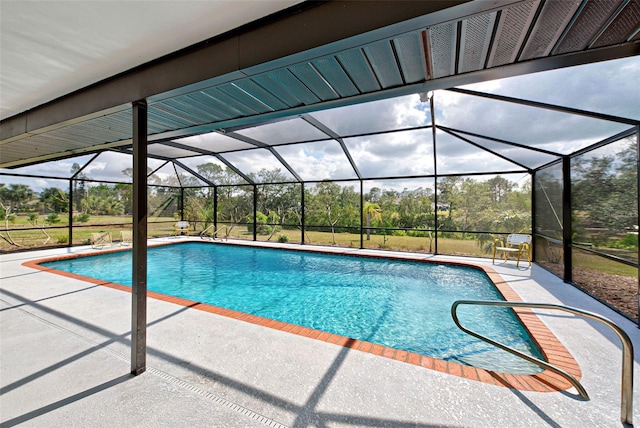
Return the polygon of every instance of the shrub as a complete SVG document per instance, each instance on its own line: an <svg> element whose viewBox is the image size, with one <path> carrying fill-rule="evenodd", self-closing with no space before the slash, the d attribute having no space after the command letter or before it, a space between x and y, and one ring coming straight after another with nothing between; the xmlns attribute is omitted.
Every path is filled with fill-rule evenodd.
<svg viewBox="0 0 640 428"><path fill-rule="evenodd" d="M278 242L283 243L289 242L288 241L288 237L285 235L279 235L278 238Z"/></svg>
<svg viewBox="0 0 640 428"><path fill-rule="evenodd" d="M409 230L406 232L408 236L417 237L429 237L430 232L426 230L421 230L417 228L413 228L415 229Z"/></svg>
<svg viewBox="0 0 640 428"><path fill-rule="evenodd" d="M627 234L621 239L614 242L611 246L615 248L627 249L632 250L638 248L638 234Z"/></svg>
<svg viewBox="0 0 640 428"><path fill-rule="evenodd" d="M58 215L57 213L53 212L47 216L46 221L51 224L59 223L61 220Z"/></svg>
<svg viewBox="0 0 640 428"><path fill-rule="evenodd" d="M56 237L56 242L60 244L65 244L69 242L69 238L68 235L60 235Z"/></svg>
<svg viewBox="0 0 640 428"><path fill-rule="evenodd" d="M256 214L256 218L257 234L262 235L268 235L271 231L271 227L267 225L268 217L263 213L257 210ZM247 229L249 233L253 233L253 220L254 222L253 216L249 215L247 218Z"/></svg>
<svg viewBox="0 0 640 428"><path fill-rule="evenodd" d="M257 210L256 215L257 235L270 235L282 229L277 224L281 218L273 211L270 211L269 216ZM253 233L253 216L247 216L247 228L249 233Z"/></svg>
<svg viewBox="0 0 640 428"><path fill-rule="evenodd" d="M90 218L90 214L86 213L83 213L73 218L74 222L78 222L83 223L87 222Z"/></svg>

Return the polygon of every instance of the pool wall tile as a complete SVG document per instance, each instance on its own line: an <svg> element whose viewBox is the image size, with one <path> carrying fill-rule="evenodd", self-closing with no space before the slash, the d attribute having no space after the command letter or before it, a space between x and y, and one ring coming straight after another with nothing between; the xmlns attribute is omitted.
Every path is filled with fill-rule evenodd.
<svg viewBox="0 0 640 428"><path fill-rule="evenodd" d="M327 341L327 340L331 333L323 332L317 337L317 340L323 341ZM283 329L283 331L288 331L285 329Z"/></svg>
<svg viewBox="0 0 640 428"><path fill-rule="evenodd" d="M454 364L448 364L447 369L448 373L452 375L460 377L464 377L463 374L462 365L453 363Z"/></svg>
<svg viewBox="0 0 640 428"><path fill-rule="evenodd" d="M384 349L385 348L381 345L377 344L373 344L371 351L373 354L382 356Z"/></svg>
<svg viewBox="0 0 640 428"><path fill-rule="evenodd" d="M395 354L395 349L387 347L385 347L382 353L382 355L383 357L393 359Z"/></svg>
<svg viewBox="0 0 640 428"><path fill-rule="evenodd" d="M492 373L484 369L480 368L476 368L477 376L478 374L478 379L482 382L494 385L498 384L497 383L494 376L493 377Z"/></svg>
<svg viewBox="0 0 640 428"><path fill-rule="evenodd" d="M433 368L434 370L446 373L448 373L448 369L447 362L443 360L435 359L434 358L434 363Z"/></svg>
<svg viewBox="0 0 640 428"><path fill-rule="evenodd" d="M350 348L352 349L359 350L361 346L363 343L362 341L358 339L354 339L352 343L350 344Z"/></svg>
<svg viewBox="0 0 640 428"><path fill-rule="evenodd" d="M405 362L407 361L408 353L407 351L403 350L397 350L394 358L399 361Z"/></svg>
<svg viewBox="0 0 640 428"><path fill-rule="evenodd" d="M421 361L420 355L419 355L415 353L409 353L408 357L407 362L414 365L420 365L420 361Z"/></svg>
<svg viewBox="0 0 640 428"><path fill-rule="evenodd" d="M421 356L421 366L430 369L434 369L434 363L435 359L431 357L425 356Z"/></svg>
<svg viewBox="0 0 640 428"><path fill-rule="evenodd" d="M358 349L364 352L371 353L371 351L373 344L369 342L362 342L362 343Z"/></svg>
<svg viewBox="0 0 640 428"><path fill-rule="evenodd" d="M463 377L471 380L478 381L480 380L479 376L475 367L469 366L461 366L462 370L462 373L460 377Z"/></svg>

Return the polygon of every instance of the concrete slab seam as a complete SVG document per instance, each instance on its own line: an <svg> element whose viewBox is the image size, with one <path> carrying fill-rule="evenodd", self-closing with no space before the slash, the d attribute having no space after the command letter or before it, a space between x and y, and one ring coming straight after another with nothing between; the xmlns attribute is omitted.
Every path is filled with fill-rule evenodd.
<svg viewBox="0 0 640 428"><path fill-rule="evenodd" d="M149 366L147 371L159 377L169 381L181 387L189 390L218 404L245 415L259 422L275 428L287 428L286 426L276 421L270 419L253 411L211 393L203 390L167 373Z"/></svg>

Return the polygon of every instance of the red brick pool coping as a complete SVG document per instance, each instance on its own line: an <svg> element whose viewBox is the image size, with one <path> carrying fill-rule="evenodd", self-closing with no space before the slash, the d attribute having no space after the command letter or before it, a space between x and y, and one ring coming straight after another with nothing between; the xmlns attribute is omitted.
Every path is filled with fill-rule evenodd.
<svg viewBox="0 0 640 428"><path fill-rule="evenodd" d="M572 385L564 378L548 369L533 375L510 374L464 365L356 339L224 308L149 291L148 297L206 312L330 343L360 351L460 377L489 384L527 391L550 392L570 389ZM578 364L569 352L532 310L524 308L512 308L516 315L542 353L548 363L565 371L579 380L582 375ZM316 250L289 248L287 250L310 251L351 256L406 260L427 263L450 264L483 270L506 300L516 302L522 301L519 296L494 269L471 262L451 261L435 261L412 257L408 254L401 257L395 257L388 255L360 254L344 251L323 252ZM119 249L103 250L92 253L58 256L24 262L23 266L131 293L131 287L57 270L40 265L40 263L122 251L130 251L130 249ZM173 245L169 243L159 245Z"/></svg>

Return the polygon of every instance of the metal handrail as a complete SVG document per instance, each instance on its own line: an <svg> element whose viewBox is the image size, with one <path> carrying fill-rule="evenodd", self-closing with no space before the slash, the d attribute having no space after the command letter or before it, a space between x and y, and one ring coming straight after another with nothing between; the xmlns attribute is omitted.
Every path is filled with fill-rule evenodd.
<svg viewBox="0 0 640 428"><path fill-rule="evenodd" d="M215 225L212 224L203 230L199 235L201 239L205 239L205 236L204 236L207 231L215 226ZM214 239L220 231L224 228L226 229L227 226L222 226L217 230L212 233L211 238Z"/></svg>
<svg viewBox="0 0 640 428"><path fill-rule="evenodd" d="M582 386L574 377L560 369L534 357L530 356L466 328L460 324L457 314L457 306L462 305L480 305L487 306L516 307L559 310L588 318L599 322L611 328L621 340L622 346L621 406L621 422L632 425L633 395L633 345L627 333L614 323L608 319L596 314L576 308L554 304L519 302L472 300L458 300L453 303L451 310L453 320L460 329L467 333L537 365L555 372L567 379L577 390L581 397L588 400L588 395Z"/></svg>
<svg viewBox="0 0 640 428"><path fill-rule="evenodd" d="M215 226L215 224L211 224L211 225L204 229L199 235L201 239L204 239L204 236L207 231Z"/></svg>

